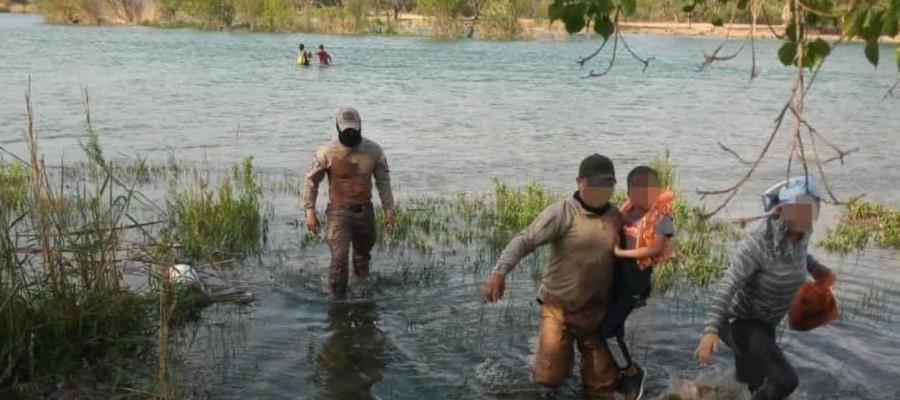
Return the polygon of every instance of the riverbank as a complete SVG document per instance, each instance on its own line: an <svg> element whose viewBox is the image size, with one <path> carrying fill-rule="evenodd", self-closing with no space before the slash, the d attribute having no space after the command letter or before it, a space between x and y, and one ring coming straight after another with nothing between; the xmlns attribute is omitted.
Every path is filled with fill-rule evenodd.
<svg viewBox="0 0 900 400"><path fill-rule="evenodd" d="M97 26L125 26L138 25L165 28L188 28L239 32L256 31L294 33L311 33L345 35L377 35L513 41L564 41L571 38L560 21L552 23L545 18L518 18L516 23L488 16L447 19L416 13L367 12L365 16L355 15L340 7L308 7L297 11L287 4L259 12L257 7L236 8L223 17L212 16L169 9L157 0L142 0L131 2L103 2L91 7L49 2L38 7L33 4L11 3L7 0L0 0L0 12L38 13L49 23ZM740 38L751 36L760 39L778 39L777 33L784 30L784 25L757 25L740 23L717 26L707 22L681 22L675 18L669 21L650 20L622 21L619 28L625 34L693 37ZM829 41L839 40L839 32L830 30L812 33ZM897 43L898 39L882 38L884 43ZM595 36L591 31L574 36Z"/></svg>
<svg viewBox="0 0 900 400"><path fill-rule="evenodd" d="M7 13L20 14L35 13L36 11L32 3L14 1L6 0L0 0L0 13Z"/></svg>

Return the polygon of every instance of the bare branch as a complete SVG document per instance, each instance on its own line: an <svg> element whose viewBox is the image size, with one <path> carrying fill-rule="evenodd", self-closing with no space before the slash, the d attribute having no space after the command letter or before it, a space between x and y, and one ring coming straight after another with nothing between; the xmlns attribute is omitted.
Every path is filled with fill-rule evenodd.
<svg viewBox="0 0 900 400"><path fill-rule="evenodd" d="M710 195L719 195L728 194L728 196L712 211L701 216L703 219L707 219L722 210L733 198L738 192L740 188L752 175L758 167L768 152L782 124L785 115L797 91L795 86L794 94L783 107L775 120L775 125L765 145L757 158L742 178L735 184L727 188L719 190L705 191L698 190L697 193L703 197Z"/></svg>
<svg viewBox="0 0 900 400"><path fill-rule="evenodd" d="M753 32L751 32L750 40L751 42L751 68L750 81L752 81L758 76L758 72L756 64L755 38L755 20L754 23Z"/></svg>
<svg viewBox="0 0 900 400"><path fill-rule="evenodd" d="M579 65L581 67L583 67L585 63L597 56L605 47L609 41L607 40L609 39L604 39L604 41L602 44L596 51L589 55L585 57L583 57L576 61Z"/></svg>
<svg viewBox="0 0 900 400"><path fill-rule="evenodd" d="M26 166L30 166L27 161L26 161L20 157L8 150L2 146L0 146L0 151L1 151L7 154Z"/></svg>
<svg viewBox="0 0 900 400"><path fill-rule="evenodd" d="M839 160L841 161L841 165L844 165L844 156L851 154L860 150L860 147L856 147L849 150L845 151L838 155L828 159L827 159L821 162L826 163L827 163Z"/></svg>
<svg viewBox="0 0 900 400"><path fill-rule="evenodd" d="M761 7L762 12L767 26L776 39L782 40L784 36L775 31L771 22L768 15L765 7Z"/></svg>
<svg viewBox="0 0 900 400"><path fill-rule="evenodd" d="M820 178L826 191L830 198L833 204L846 204L846 202L842 202L836 197L831 188L824 170L822 163L819 159L818 150L816 140L816 135L813 133L814 131L810 129L808 132L812 142L813 150L816 160L816 166L819 173Z"/></svg>
<svg viewBox="0 0 900 400"><path fill-rule="evenodd" d="M803 141L800 132L801 132L800 128L799 117L798 121L795 127L795 139L797 146L799 150L799 154L800 160L802 164L804 172L804 176L809 176L808 166Z"/></svg>
<svg viewBox="0 0 900 400"><path fill-rule="evenodd" d="M797 146L805 177L809 177L809 174L805 151L801 135L801 123L805 98L808 88L804 83L805 78L803 64L804 43L801 39L801 35L800 30L796 30L796 42L797 66L798 64L797 73L796 84L800 89L800 94L799 99L795 97L795 101L790 108L795 117L794 139ZM795 13L795 17L797 26L801 26L800 21L801 14ZM795 0L796 4L801 2L799 0ZM817 67L821 67L820 63Z"/></svg>
<svg viewBox="0 0 900 400"><path fill-rule="evenodd" d="M591 70L588 75L583 78L589 78L600 77L605 75L609 73L615 62L617 54L617 50L619 38L618 34L614 35L613 48L612 55L605 70L599 73L595 73L595 71Z"/></svg>
<svg viewBox="0 0 900 400"><path fill-rule="evenodd" d="M712 55L704 54L704 62L698 66L698 72L703 70L715 61L720 60L726 60L731 59L737 56L743 48L746 43L746 38L738 50L732 55L720 58L719 59L718 54L730 40L731 33L733 28L736 15L737 5L732 5L732 11L724 39L714 51Z"/></svg>
<svg viewBox="0 0 900 400"><path fill-rule="evenodd" d="M806 85L806 87L803 93L804 97L808 94L811 89L813 84L818 76L827 59L827 57L818 63ZM832 52L838 46L843 43L844 38L840 36L835 42L830 45Z"/></svg>
<svg viewBox="0 0 900 400"><path fill-rule="evenodd" d="M719 56L718 54L724 47L727 43L727 41L723 42L716 48L712 54L704 54L704 62L699 65L697 72L702 71L714 62L717 61L725 61L733 59L739 55L742 51L746 45L748 41L752 36L752 32L750 32L745 38L740 45L736 51L729 55L725 56Z"/></svg>
<svg viewBox="0 0 900 400"><path fill-rule="evenodd" d="M752 165L752 162L746 160L740 156L737 152L726 146L720 141L718 142L717 142L720 148L725 151L734 156L737 160L743 164L748 165Z"/></svg>
<svg viewBox="0 0 900 400"><path fill-rule="evenodd" d="M601 46L593 53L586 57L583 57L576 61L582 68L588 61L599 55L608 43L608 38L605 38ZM620 8L617 8L613 18L614 30L617 34L619 30L619 16ZM612 67L610 66L607 70ZM615 50L614 55L615 57Z"/></svg>
<svg viewBox="0 0 900 400"><path fill-rule="evenodd" d="M834 151L838 154L837 156L825 161L828 162L836 160L840 160L843 166L844 161L843 160L845 156L860 149L858 147L850 150L844 150L829 141L820 133L806 120L801 116L795 113L794 112L795 117L799 120L800 123L806 127L810 134L817 136L821 140Z"/></svg>
<svg viewBox="0 0 900 400"><path fill-rule="evenodd" d="M649 66L650 61L654 60L656 58L652 56L645 59L637 55L630 47L624 37L620 34L618 30L616 32L617 35L620 35L620 39L628 52L630 53L632 57L644 65L642 71L644 73Z"/></svg>
<svg viewBox="0 0 900 400"><path fill-rule="evenodd" d="M794 155L795 155L797 143L796 140L792 141L791 147L788 156L788 160L786 169L785 178L790 178L793 164Z"/></svg>
<svg viewBox="0 0 900 400"><path fill-rule="evenodd" d="M894 92L899 86L900 88L900 78L897 79L897 80L885 94L882 99L882 101L883 101L890 97L893 98L894 96Z"/></svg>

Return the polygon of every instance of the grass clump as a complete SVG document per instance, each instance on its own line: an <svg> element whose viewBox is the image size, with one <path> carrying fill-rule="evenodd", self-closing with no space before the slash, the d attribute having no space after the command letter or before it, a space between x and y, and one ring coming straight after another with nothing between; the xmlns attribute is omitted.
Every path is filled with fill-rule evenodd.
<svg viewBox="0 0 900 400"><path fill-rule="evenodd" d="M900 211L885 205L877 204L859 199L855 199L848 203L840 220L837 228L828 231L826 238L817 243L828 251L846 255L853 252L860 252L871 242L882 248L891 249L900 249Z"/></svg>
<svg viewBox="0 0 900 400"><path fill-rule="evenodd" d="M529 183L523 188L514 188L495 178L494 201L493 207L494 217L493 224L496 230L494 236L501 241L505 241L528 226L540 213L559 198L551 194L539 184L535 182Z"/></svg>
<svg viewBox="0 0 900 400"><path fill-rule="evenodd" d="M26 206L28 199L28 193L30 182L30 173L25 164L19 161L7 162L0 160L0 207L12 210L22 210Z"/></svg>
<svg viewBox="0 0 900 400"><path fill-rule="evenodd" d="M122 280L119 264L125 252L126 226L134 220L131 210L133 194L130 189L114 184L109 174L93 180L81 181L68 190L65 184L52 184L37 146L37 137L31 129L32 114L29 99L28 106L29 127L26 137L31 157L28 161L0 167L0 179L3 183L0 193L4 201L0 211L0 348L0 387L18 385L24 382L52 382L82 370L86 364L93 365L118 358L139 355L148 345L147 337L153 330L151 318L154 308L149 296L129 291Z"/></svg>
<svg viewBox="0 0 900 400"><path fill-rule="evenodd" d="M460 247L477 254L476 258L492 262L513 236L527 227L545 209L562 197L533 182L521 187L515 187L496 179L493 196L476 196L459 194L450 199L414 199L398 208L396 224L392 232L382 232L379 236L382 244L391 247L410 247L432 255L436 249L448 249L452 252L459 251ZM737 238L736 232L726 223L704 219L704 209L679 197L674 208L677 231L674 241L676 258L655 267L654 282L656 293L662 294L673 288L683 286L697 288L705 288L722 276L728 264L727 260L726 245ZM659 171L664 186L673 190L676 179L675 170L666 155L652 160L649 164ZM622 205L626 195L618 190L612 199L613 204ZM381 211L376 213L377 224L381 226ZM538 265L531 273L539 275L541 271Z"/></svg>
<svg viewBox="0 0 900 400"><path fill-rule="evenodd" d="M236 181L239 185L237 189L230 178L221 182L217 190L210 189L206 181L201 179L198 183L174 195L174 200L170 202L170 215L172 219L174 238L182 247L182 257L192 261L229 258L238 255L258 252L261 246L263 218L260 212L259 191L253 170L252 158L244 158L237 174Z"/></svg>
<svg viewBox="0 0 900 400"><path fill-rule="evenodd" d="M702 207L690 204L679 194L674 205L674 218L677 231L673 241L675 258L655 267L653 277L654 290L658 293L663 293L677 286L686 283L697 288L705 288L722 276L728 265L728 259L725 246L728 242L737 238L736 233L728 224L703 218L704 211ZM667 151L649 161L649 166L658 172L661 186L668 190L677 191L677 172L670 159L670 155Z"/></svg>

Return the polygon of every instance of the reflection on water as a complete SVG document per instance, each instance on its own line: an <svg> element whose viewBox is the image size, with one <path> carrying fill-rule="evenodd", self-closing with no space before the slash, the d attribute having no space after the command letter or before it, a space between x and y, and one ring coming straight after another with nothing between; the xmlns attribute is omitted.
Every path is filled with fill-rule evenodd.
<svg viewBox="0 0 900 400"><path fill-rule="evenodd" d="M318 369L315 379L320 383L320 390L316 398L334 400L367 400L376 398L372 395L372 387L379 382L387 365L386 352L388 345L388 340L379 327L379 314L376 304L371 301L331 302L328 307L328 336L317 359Z"/></svg>

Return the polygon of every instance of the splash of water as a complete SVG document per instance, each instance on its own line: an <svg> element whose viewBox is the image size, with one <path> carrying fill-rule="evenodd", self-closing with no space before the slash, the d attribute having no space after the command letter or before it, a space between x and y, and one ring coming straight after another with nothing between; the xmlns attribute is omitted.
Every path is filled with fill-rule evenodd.
<svg viewBox="0 0 900 400"><path fill-rule="evenodd" d="M715 371L702 372L693 380L682 379L672 377L665 392L655 398L657 400L749 400L750 396L749 392L744 385L734 380L734 370L713 370Z"/></svg>

